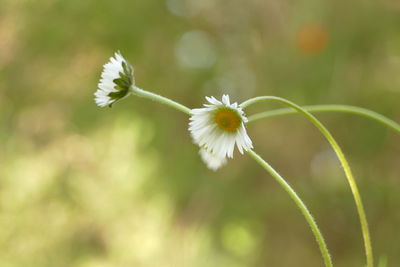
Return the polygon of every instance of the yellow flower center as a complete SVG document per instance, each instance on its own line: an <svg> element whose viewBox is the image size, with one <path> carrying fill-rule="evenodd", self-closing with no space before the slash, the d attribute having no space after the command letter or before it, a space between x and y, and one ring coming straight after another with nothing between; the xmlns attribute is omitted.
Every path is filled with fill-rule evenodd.
<svg viewBox="0 0 400 267"><path fill-rule="evenodd" d="M215 116L215 120L220 129L230 132L234 132L239 128L241 121L241 117L234 111L227 109L218 110Z"/></svg>

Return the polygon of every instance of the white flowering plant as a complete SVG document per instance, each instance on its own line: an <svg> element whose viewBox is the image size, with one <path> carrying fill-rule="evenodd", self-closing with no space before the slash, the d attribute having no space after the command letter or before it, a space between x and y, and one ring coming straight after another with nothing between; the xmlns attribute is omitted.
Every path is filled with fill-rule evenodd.
<svg viewBox="0 0 400 267"><path fill-rule="evenodd" d="M296 113L302 114L317 127L330 144L342 165L354 198L360 221L363 236L367 267L373 267L373 254L367 220L358 188L348 162L345 157L339 145L328 130L312 113L321 112L340 112L356 114L372 119L390 128L400 134L400 125L394 121L370 110L358 107L343 105L318 105L302 107L286 99L274 96L263 96L252 98L240 104L236 102L232 103L229 95L223 95L221 102L212 96L206 97L207 103L201 108L191 109L166 97L141 89L135 85L134 70L130 63L118 51L104 67L95 97L96 104L101 107L112 106L114 102L131 95L135 95L147 98L167 105L187 114L189 118L189 131L194 143L199 147L199 155L209 169L216 171L227 163L227 158L232 158L236 146L241 154L245 152L249 155L266 170L268 171L290 196L302 212L314 235L321 252L325 266L329 267L333 266L332 260L322 234L308 208L289 184L285 181L283 177L253 150L253 143L246 130L246 125L259 119ZM264 101L271 101L278 102L288 107L255 114L247 117L245 110L248 106Z"/></svg>

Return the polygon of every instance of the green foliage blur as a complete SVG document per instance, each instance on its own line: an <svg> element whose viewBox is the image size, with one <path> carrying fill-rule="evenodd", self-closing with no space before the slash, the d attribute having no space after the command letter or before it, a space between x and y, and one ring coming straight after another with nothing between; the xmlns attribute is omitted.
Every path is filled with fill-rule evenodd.
<svg viewBox="0 0 400 267"><path fill-rule="evenodd" d="M116 267L175 267L188 266L226 267L284 266L310 267L323 265L315 240L303 217L290 198L266 172L247 156L237 153L227 166L215 172L208 170L202 162L187 130L188 119L185 114L145 99L130 97L107 109L95 106L93 97L103 66L117 49L134 65L136 84L141 88L161 94L192 108L202 106L206 95L219 97L226 92L237 102L259 95L274 95L287 98L300 105L323 104L346 104L369 108L400 122L400 3L395 0L367 1L340 1L140 0L122 1L88 0L0 0L0 267ZM258 152L287 179L309 207L324 234L336 267L364 266L365 260L360 226L351 193L339 163L326 141L310 123L298 114L258 121L249 126L248 131ZM369 221L376 263L389 266L400 266L400 137L376 122L347 114L317 114L318 118L330 129L347 155L356 177ZM281 106L265 102L248 110L252 114Z"/></svg>

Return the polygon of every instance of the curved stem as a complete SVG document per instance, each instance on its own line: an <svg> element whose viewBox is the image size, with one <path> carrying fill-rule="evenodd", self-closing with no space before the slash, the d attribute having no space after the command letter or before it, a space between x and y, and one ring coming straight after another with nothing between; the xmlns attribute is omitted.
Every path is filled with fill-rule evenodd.
<svg viewBox="0 0 400 267"><path fill-rule="evenodd" d="M303 214L309 225L310 226L319 246L326 266L331 267L333 266L326 244L322 235L313 217L308 209L304 203L299 197L296 193L291 187L282 177L279 173L275 171L272 167L257 154L252 150L246 152L253 158L266 170L272 175L275 180L279 183L295 202Z"/></svg>
<svg viewBox="0 0 400 267"><path fill-rule="evenodd" d="M183 105L172 100L154 93L143 90L135 86L131 86L130 90L133 94L153 100L170 106L189 115L190 115L191 109Z"/></svg>
<svg viewBox="0 0 400 267"><path fill-rule="evenodd" d="M310 106L303 106L302 108L311 113L318 112L339 112L355 114L363 116L374 120L387 126L398 133L400 133L400 125L394 121L380 114L370 110L363 108L345 105L314 105ZM279 116L299 113L292 108L281 108L283 109L278 109L259 113L252 115L248 117L248 123L261 119L270 117Z"/></svg>
<svg viewBox="0 0 400 267"><path fill-rule="evenodd" d="M368 267L373 267L373 258L372 249L368 225L365 213L360 195L356 183L349 165L340 147L331 134L323 125L323 124L310 113L299 106L285 99L277 97L271 96L263 96L250 99L244 102L240 106L243 108L255 103L262 101L273 101L282 103L296 110L306 116L322 133L331 145L335 152L344 169L345 174L350 186L356 205L360 220L361 227L364 243L366 258Z"/></svg>

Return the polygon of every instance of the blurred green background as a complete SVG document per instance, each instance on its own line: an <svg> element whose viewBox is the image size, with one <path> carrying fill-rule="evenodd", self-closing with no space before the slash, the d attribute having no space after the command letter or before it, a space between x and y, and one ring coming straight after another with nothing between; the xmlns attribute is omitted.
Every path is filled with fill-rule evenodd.
<svg viewBox="0 0 400 267"><path fill-rule="evenodd" d="M126 267L208 266L212 267L289 266L310 267L323 265L314 237L297 207L277 183L248 156L237 153L227 166L215 172L208 170L202 162L187 130L188 119L185 114L145 99L130 97L109 108L101 109L95 105L93 98L103 65L119 49L135 68L137 86L171 98L190 107L201 107L207 94L219 97L225 92L239 102L258 95L274 95L287 98L301 105L320 104L348 104L369 108L400 122L400 3L396 0L364 1L336 1L144 0L121 1L91 0L0 0L0 267L29 266ZM310 208L324 234L336 266L362 266L365 262L360 226L350 190L338 161L326 141L312 125L298 114L258 121L247 128L258 152L288 180ZM370 226L376 262L387 260L388 266L400 266L400 139L398 135L370 120L346 114L317 114L340 143L352 166L361 192ZM271 103L263 103L249 110L249 114L279 107Z"/></svg>

